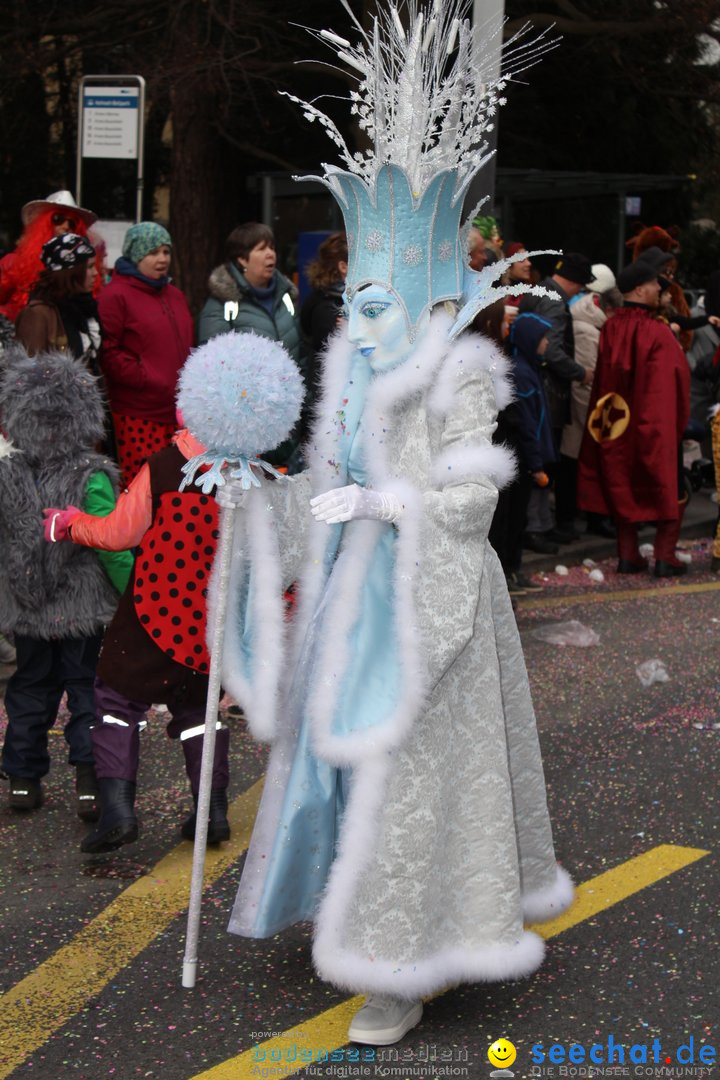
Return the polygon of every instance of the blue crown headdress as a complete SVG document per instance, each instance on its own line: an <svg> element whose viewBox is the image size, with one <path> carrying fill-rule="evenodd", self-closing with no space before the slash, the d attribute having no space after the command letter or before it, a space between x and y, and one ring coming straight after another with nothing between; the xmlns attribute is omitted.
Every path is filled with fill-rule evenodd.
<svg viewBox="0 0 720 1080"><path fill-rule="evenodd" d="M541 35L528 42L520 42L530 27L525 27L505 45L502 73L497 74L503 22L498 20L474 33L466 17L470 0L434 0L426 16L414 0L379 11L366 34L345 0L340 0L362 37L357 46L327 29L317 34L359 78L358 88L350 93L351 112L372 141L372 148L352 154L333 121L312 104L287 94L303 108L306 119L319 122L338 147L346 170L324 164L325 176L311 177L326 185L340 205L345 222L349 252L346 290L350 298L363 284L379 284L395 295L403 308L411 335L423 313L439 302L463 298L471 280L474 299L463 311L462 326L467 325L475 312L500 294L491 285L510 262L504 262L478 274L468 270L462 226L463 201L471 180L489 159L484 134L492 130L494 113L505 101L502 92L513 77L535 63L555 42ZM405 11L407 29L398 11Z"/></svg>

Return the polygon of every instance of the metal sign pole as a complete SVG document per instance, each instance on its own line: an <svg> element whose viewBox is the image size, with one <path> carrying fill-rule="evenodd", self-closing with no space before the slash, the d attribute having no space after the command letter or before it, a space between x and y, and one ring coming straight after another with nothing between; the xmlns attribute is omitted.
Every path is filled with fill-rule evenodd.
<svg viewBox="0 0 720 1080"><path fill-rule="evenodd" d="M139 82L138 127L137 185L136 202L136 222L140 222L143 217L144 173L144 139L145 125L144 121L145 115L145 79L138 76Z"/></svg>
<svg viewBox="0 0 720 1080"><path fill-rule="evenodd" d="M136 160L135 220L141 220L144 178L144 127L145 79L138 75L91 75L80 79L78 110L78 128L76 170L76 198L82 202L82 167L84 158L127 160Z"/></svg>

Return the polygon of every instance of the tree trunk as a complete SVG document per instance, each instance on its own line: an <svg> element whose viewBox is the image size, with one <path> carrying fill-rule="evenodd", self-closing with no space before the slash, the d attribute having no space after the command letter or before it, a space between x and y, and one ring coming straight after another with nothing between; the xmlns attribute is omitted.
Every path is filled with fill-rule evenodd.
<svg viewBox="0 0 720 1080"><path fill-rule="evenodd" d="M221 146L213 123L215 100L207 93L199 92L196 85L189 81L186 85L178 83L172 91L172 138L170 196L170 230L173 241L173 279L186 296L193 315L197 315L205 299L207 278L216 261L226 231L225 188Z"/></svg>

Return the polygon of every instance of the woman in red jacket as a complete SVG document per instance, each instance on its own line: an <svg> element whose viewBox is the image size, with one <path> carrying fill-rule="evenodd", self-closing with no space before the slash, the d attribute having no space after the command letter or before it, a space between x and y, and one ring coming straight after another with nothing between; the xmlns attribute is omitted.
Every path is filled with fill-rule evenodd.
<svg viewBox="0 0 720 1080"><path fill-rule="evenodd" d="M100 320L103 330L102 370L105 375L116 437L123 485L127 487L146 459L153 453L169 444L175 429L175 398L178 375L193 344L193 323L184 295L168 280L172 239L164 227L154 222L141 222L128 229L124 240L122 257L117 260L112 281L102 292L99 303Z"/></svg>

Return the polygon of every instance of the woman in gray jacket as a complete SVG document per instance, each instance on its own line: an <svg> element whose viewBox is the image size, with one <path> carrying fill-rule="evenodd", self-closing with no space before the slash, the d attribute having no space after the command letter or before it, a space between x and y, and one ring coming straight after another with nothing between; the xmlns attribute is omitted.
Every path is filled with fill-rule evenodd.
<svg viewBox="0 0 720 1080"><path fill-rule="evenodd" d="M235 228L226 239L225 262L213 270L208 281L208 297L199 316L198 329L198 344L203 343L216 335L233 331L252 331L274 340L280 341L295 360L299 358L300 336L295 303L296 292L292 282L278 271L274 236L270 228L258 222L249 222Z"/></svg>
<svg viewBox="0 0 720 1080"><path fill-rule="evenodd" d="M208 297L199 315L197 339L200 345L215 336L233 331L251 331L281 343L296 362L300 360L301 340L296 302L297 294L293 283L276 269L275 235L268 226L257 222L248 222L234 228L227 238L225 246L225 262L213 269L208 281ZM297 438L292 436L268 458L275 465L286 466L296 447Z"/></svg>

